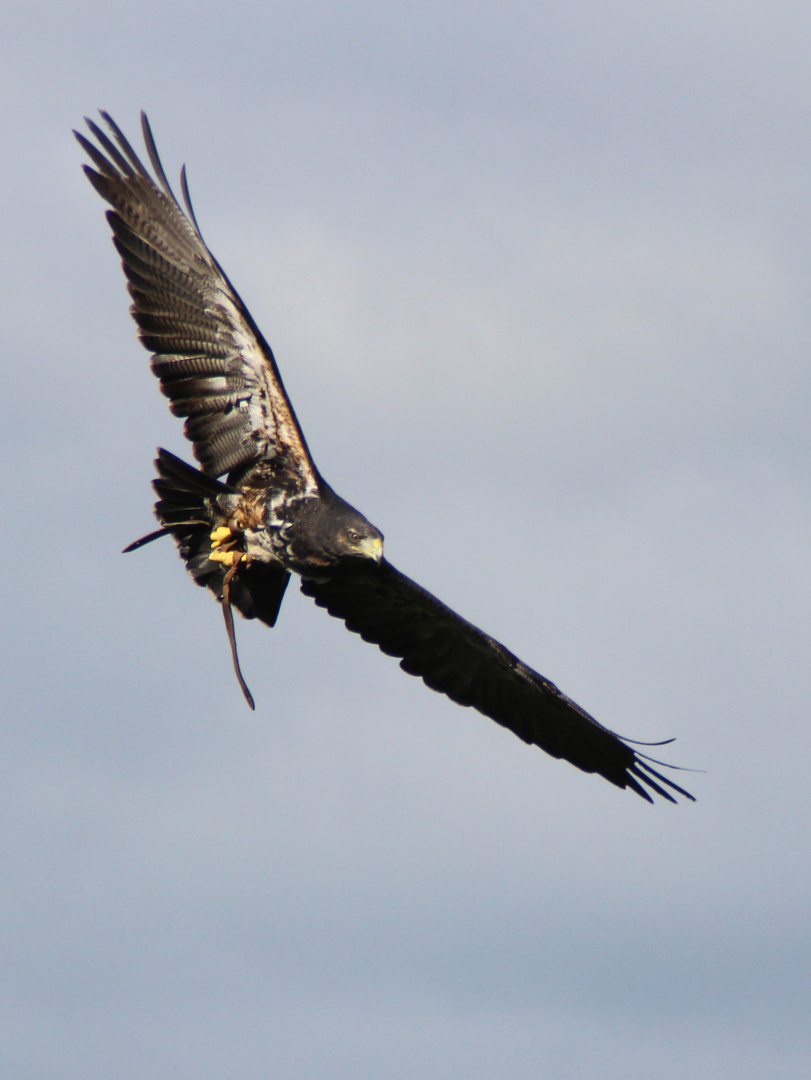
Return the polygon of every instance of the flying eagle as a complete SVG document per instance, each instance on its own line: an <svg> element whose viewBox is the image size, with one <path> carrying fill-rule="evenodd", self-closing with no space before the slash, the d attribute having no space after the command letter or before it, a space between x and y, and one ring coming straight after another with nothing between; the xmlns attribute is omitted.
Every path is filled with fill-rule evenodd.
<svg viewBox="0 0 811 1080"><path fill-rule="evenodd" d="M233 286L203 240L191 205L184 166L180 178L185 210L174 195L161 164L146 115L141 113L143 135L154 179L110 116L101 112L112 138L91 120L86 121L99 146L73 132L95 167L83 166L93 188L113 207L106 213L128 283L139 339L152 354L151 365L174 414L185 418L184 430L201 468L194 468L163 449L158 450L155 511L162 528L129 546L129 551L162 535L171 534L195 582L210 589L223 609L236 674L249 705L255 707L238 665L231 608L274 627L291 573L298 575L302 592L364 639L400 661L401 668L460 705L474 707L527 742L653 802L650 791L674 803L673 793L693 797L652 766L665 764L636 751L495 640L459 616L384 559L382 533L332 490L317 470L284 387L273 353Z"/></svg>

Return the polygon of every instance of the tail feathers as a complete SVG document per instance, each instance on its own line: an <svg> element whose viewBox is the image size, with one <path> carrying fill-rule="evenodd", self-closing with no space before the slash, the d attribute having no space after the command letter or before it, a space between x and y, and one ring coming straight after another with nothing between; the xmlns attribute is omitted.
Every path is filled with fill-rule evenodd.
<svg viewBox="0 0 811 1080"><path fill-rule="evenodd" d="M155 463L158 474L152 485L159 498L155 505L155 513L165 530L172 535L189 571L197 584L208 588L222 601L224 578L229 568L211 559L211 532L224 521L227 515L229 497L238 495L235 489L206 475L165 450L160 448ZM280 565L255 561L240 565L230 584L230 601L244 617L259 619L272 627L276 622L290 574Z"/></svg>
<svg viewBox="0 0 811 1080"><path fill-rule="evenodd" d="M206 497L216 497L220 495L237 494L236 489L207 475L166 450L160 447L155 464L160 478L168 483L176 491L182 491Z"/></svg>

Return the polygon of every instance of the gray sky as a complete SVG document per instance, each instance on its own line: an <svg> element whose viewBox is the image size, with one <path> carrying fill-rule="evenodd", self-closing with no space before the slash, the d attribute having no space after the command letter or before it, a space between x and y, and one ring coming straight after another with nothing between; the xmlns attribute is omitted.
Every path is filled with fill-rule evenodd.
<svg viewBox="0 0 811 1080"><path fill-rule="evenodd" d="M4 14L1 204L5 377L0 429L6 485L3 651L6 716L0 735L0 1074L20 1080L408 1080L805 1078L809 1056L808 792L811 611L809 385L811 8L792 2L272 3L28 3ZM238 692L217 604L190 583L169 543L123 557L120 548L152 527L150 481L156 445L190 456L137 344L118 260L69 131L101 106L136 140L139 108L147 108L170 177L186 162L201 229L272 344L318 465L335 488L385 531L389 559L551 678L609 727L637 739L679 738L664 757L707 771L684 777L697 805L653 806L527 747L485 719L432 694L291 589L277 629L239 624L242 665L259 707L251 716Z"/></svg>

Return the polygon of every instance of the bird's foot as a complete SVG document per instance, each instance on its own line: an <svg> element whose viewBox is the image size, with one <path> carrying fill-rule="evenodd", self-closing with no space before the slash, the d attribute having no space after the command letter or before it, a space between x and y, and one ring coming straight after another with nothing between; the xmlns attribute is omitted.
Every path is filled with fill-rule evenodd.
<svg viewBox="0 0 811 1080"><path fill-rule="evenodd" d="M227 550L225 551L212 551L208 556L210 561L219 562L226 566L231 567L235 566L243 557L243 553L235 550Z"/></svg>
<svg viewBox="0 0 811 1080"><path fill-rule="evenodd" d="M227 541L235 536L233 532L228 526L219 526L212 531L210 535L212 549L220 546Z"/></svg>
<svg viewBox="0 0 811 1080"><path fill-rule="evenodd" d="M242 553L234 549L240 535L227 526L219 526L210 533L211 551L208 558L212 561L219 562L226 566L233 567L240 561Z"/></svg>

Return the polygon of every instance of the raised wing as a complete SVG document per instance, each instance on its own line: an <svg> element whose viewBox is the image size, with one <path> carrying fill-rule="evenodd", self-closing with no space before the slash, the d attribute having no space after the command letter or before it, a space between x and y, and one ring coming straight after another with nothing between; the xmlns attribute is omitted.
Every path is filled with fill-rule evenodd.
<svg viewBox="0 0 811 1080"><path fill-rule="evenodd" d="M401 668L460 705L471 706L515 733L519 738L573 764L584 771L598 773L620 788L628 787L652 803L648 789L674 803L671 791L692 800L693 796L651 767L651 760L633 750L619 736L606 729L556 687L483 632L466 621L384 560L381 565L353 568L326 580L303 579L301 590L366 641L377 644L384 653L400 658Z"/></svg>
<svg viewBox="0 0 811 1080"><path fill-rule="evenodd" d="M302 491L314 491L318 475L284 388L271 350L226 275L203 241L190 202L184 169L180 176L186 211L175 198L162 167L145 113L141 114L143 136L157 184L109 115L100 113L115 139L115 143L91 120L86 121L101 150L78 132L74 134L97 168L83 167L94 188L114 209L107 214L128 281L133 313L143 345L153 353L152 368L176 415L186 417L185 432L206 475L242 474L253 465L267 463L274 472L285 472Z"/></svg>

